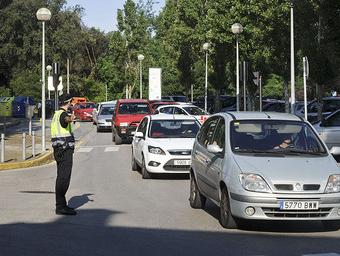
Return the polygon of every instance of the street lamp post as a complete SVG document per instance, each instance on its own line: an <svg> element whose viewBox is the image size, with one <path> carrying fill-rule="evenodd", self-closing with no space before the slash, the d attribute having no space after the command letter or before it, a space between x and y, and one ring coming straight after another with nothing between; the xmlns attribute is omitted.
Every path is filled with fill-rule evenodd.
<svg viewBox="0 0 340 256"><path fill-rule="evenodd" d="M45 88L45 22L50 20L51 16L51 11L46 8L41 8L37 11L36 15L37 19L42 22L42 107L41 105L42 113L42 152L46 151L45 138Z"/></svg>
<svg viewBox="0 0 340 256"><path fill-rule="evenodd" d="M140 71L140 99L144 98L142 96L142 62L144 59L145 58L143 54L139 54L137 57L140 63L140 69L139 67Z"/></svg>
<svg viewBox="0 0 340 256"><path fill-rule="evenodd" d="M239 73L239 40L238 35L243 32L243 27L241 24L237 23L236 23L232 25L231 30L236 36L236 99L237 111L239 111Z"/></svg>
<svg viewBox="0 0 340 256"><path fill-rule="evenodd" d="M295 58L294 49L294 0L291 0L291 15L290 19L291 23L291 113L295 114L294 113L295 105L295 61L294 56Z"/></svg>
<svg viewBox="0 0 340 256"><path fill-rule="evenodd" d="M52 66L50 65L49 64L46 68L46 69L48 72L48 77L50 77L50 73L52 70ZM48 88L48 98L50 101L50 91Z"/></svg>
<svg viewBox="0 0 340 256"><path fill-rule="evenodd" d="M207 96L208 90L208 52L210 45L209 43L204 43L203 45L203 49L205 52L205 112L207 112L207 98L208 94Z"/></svg>

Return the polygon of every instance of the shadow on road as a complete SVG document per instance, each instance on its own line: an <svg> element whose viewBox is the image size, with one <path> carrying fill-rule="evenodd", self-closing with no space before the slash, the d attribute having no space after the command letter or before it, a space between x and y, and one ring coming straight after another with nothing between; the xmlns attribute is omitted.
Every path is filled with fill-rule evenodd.
<svg viewBox="0 0 340 256"><path fill-rule="evenodd" d="M102 255L160 255L164 256L169 255L245 255L294 255L339 252L340 248L339 238L335 237L317 235L312 237L308 234L268 234L236 230L215 232L189 230L134 227L128 227L114 226L115 217L124 212L111 211L100 209L92 210L79 210L77 216L66 216L49 223L17 223L0 225L0 241L1 255L22 255L29 256L44 255L55 256L63 255L82 256L87 255L91 256Z"/></svg>
<svg viewBox="0 0 340 256"><path fill-rule="evenodd" d="M89 202L93 202L94 200L89 198L89 196L95 195L91 193L87 193L80 196L73 196L73 197L69 199L68 204L71 207L75 209L77 209L86 204Z"/></svg>

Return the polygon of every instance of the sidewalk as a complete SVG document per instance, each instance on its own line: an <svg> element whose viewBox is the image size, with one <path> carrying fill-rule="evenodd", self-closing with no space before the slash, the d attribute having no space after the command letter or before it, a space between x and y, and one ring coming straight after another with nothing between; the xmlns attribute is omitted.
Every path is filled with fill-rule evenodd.
<svg viewBox="0 0 340 256"><path fill-rule="evenodd" d="M33 157L32 152L32 136L28 134L29 127L29 123L27 119L21 119L21 120L10 123L14 126L9 127L6 131L5 140L5 162L0 164L0 170L9 169L20 168L35 165L35 161L42 158L45 160L38 164L40 165L53 159L50 135L50 126L51 120L46 120L45 136L46 150L42 155L41 134L41 124L40 120L32 120L32 129L35 133L35 157ZM26 133L26 148L25 161L23 158L23 133ZM81 126L78 122L73 127L75 131Z"/></svg>

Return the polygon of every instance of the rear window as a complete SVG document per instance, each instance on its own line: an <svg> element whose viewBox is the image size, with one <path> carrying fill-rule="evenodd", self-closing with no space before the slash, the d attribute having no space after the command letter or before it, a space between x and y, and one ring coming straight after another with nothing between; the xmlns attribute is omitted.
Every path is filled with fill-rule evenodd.
<svg viewBox="0 0 340 256"><path fill-rule="evenodd" d="M203 110L198 107L183 107L183 109L191 115L206 115L205 111Z"/></svg>
<svg viewBox="0 0 340 256"><path fill-rule="evenodd" d="M81 109L88 109L95 108L95 104L93 103L82 103L84 104L80 104L79 107Z"/></svg>
<svg viewBox="0 0 340 256"><path fill-rule="evenodd" d="M150 113L149 104L145 103L121 103L119 106L118 113L121 114L148 114Z"/></svg>
<svg viewBox="0 0 340 256"><path fill-rule="evenodd" d="M328 100L324 100L323 103L323 107L322 112L333 112L340 108L340 99L332 99Z"/></svg>

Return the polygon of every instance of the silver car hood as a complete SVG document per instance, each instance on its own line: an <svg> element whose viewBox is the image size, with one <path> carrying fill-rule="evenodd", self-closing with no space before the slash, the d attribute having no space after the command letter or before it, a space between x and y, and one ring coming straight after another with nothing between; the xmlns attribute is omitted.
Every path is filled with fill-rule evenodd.
<svg viewBox="0 0 340 256"><path fill-rule="evenodd" d="M319 184L322 182L327 182L329 175L334 174L340 174L340 170L335 161L331 156L319 157L267 157L243 155L234 155L234 158L242 173L254 173L262 176L269 183L295 182Z"/></svg>
<svg viewBox="0 0 340 256"><path fill-rule="evenodd" d="M148 141L148 145L155 146L159 147L166 150L192 150L195 139L196 138L176 138L164 139L160 139L148 138L149 142Z"/></svg>

